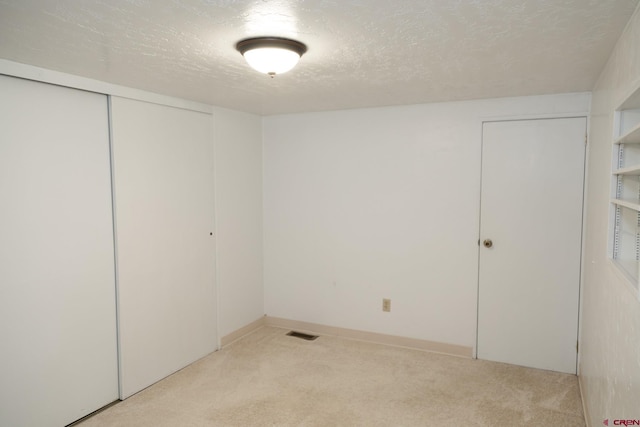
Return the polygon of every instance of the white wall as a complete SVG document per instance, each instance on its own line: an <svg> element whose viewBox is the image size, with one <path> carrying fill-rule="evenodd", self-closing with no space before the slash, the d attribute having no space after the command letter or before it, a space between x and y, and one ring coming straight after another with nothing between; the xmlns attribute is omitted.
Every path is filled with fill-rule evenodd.
<svg viewBox="0 0 640 427"><path fill-rule="evenodd" d="M590 93L502 99L264 117L264 249L265 310L267 315L301 321L475 347L477 289L481 122L483 118L528 117L585 114L589 109ZM392 298L391 313L381 312L382 298Z"/></svg>
<svg viewBox="0 0 640 427"><path fill-rule="evenodd" d="M628 94L640 84L640 14L637 9L618 43L594 90L593 95L588 164L587 224L583 295L583 306L579 374L592 426L600 425L604 419L640 419L639 405L640 393L640 302L629 290L624 277L616 271L607 255L610 187L613 126L613 111Z"/></svg>
<svg viewBox="0 0 640 427"><path fill-rule="evenodd" d="M217 107L214 112L216 221L217 277L219 304L219 335L223 337L256 320L264 315L264 303L262 275L262 121L259 116L223 109Z"/></svg>

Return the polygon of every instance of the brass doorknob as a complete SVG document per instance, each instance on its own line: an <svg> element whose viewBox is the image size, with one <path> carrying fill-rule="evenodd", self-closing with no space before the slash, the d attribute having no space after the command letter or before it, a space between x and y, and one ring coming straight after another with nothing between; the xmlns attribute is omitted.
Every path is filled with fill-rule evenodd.
<svg viewBox="0 0 640 427"><path fill-rule="evenodd" d="M491 248L493 245L493 243L491 239L485 239L483 242L484 247L489 248Z"/></svg>

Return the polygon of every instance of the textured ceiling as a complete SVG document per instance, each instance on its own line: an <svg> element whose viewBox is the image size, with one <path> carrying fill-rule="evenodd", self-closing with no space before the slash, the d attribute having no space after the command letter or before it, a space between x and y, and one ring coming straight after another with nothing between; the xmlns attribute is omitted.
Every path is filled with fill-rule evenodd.
<svg viewBox="0 0 640 427"><path fill-rule="evenodd" d="M638 0L201 0L0 0L0 58L191 100L259 114L311 111L591 90L618 37L638 4ZM250 69L233 46L243 38L263 35L287 37L305 42L310 49L293 71L271 79Z"/></svg>

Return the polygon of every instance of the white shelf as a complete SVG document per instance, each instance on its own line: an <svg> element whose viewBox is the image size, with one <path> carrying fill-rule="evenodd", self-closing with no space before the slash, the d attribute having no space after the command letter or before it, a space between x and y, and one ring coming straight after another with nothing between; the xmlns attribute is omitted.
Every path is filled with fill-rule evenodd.
<svg viewBox="0 0 640 427"><path fill-rule="evenodd" d="M610 232L615 243L612 253L612 260L618 272L627 279L623 281L636 297L640 299L640 260L640 246L638 240L640 229L638 222L640 215L640 200L638 199L639 181L636 177L640 177L640 159L638 149L640 145L640 85L638 85L629 94L616 110L614 114L614 123L616 135L621 135L615 138L612 145L614 158L618 164L627 166L613 171L611 187L613 191L611 202L616 208L611 210L613 215ZM620 176L633 177L633 179L624 178Z"/></svg>
<svg viewBox="0 0 640 427"><path fill-rule="evenodd" d="M630 96L629 95L617 110L629 110L640 109L640 87L637 87Z"/></svg>
<svg viewBox="0 0 640 427"><path fill-rule="evenodd" d="M611 199L611 203L631 209L640 212L640 202L621 199Z"/></svg>
<svg viewBox="0 0 640 427"><path fill-rule="evenodd" d="M614 141L614 144L640 144L640 123L631 130Z"/></svg>
<svg viewBox="0 0 640 427"><path fill-rule="evenodd" d="M640 165L635 166L623 168L616 170L613 171L613 175L621 175L636 176L640 176Z"/></svg>

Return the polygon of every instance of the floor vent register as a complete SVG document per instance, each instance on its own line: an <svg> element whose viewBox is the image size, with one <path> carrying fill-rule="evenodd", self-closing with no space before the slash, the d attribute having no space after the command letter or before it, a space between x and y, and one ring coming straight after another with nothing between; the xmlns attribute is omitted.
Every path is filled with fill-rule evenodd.
<svg viewBox="0 0 640 427"><path fill-rule="evenodd" d="M286 334L286 335L310 341L312 341L318 338L318 336L316 335L312 335L300 332L295 331L291 331Z"/></svg>

